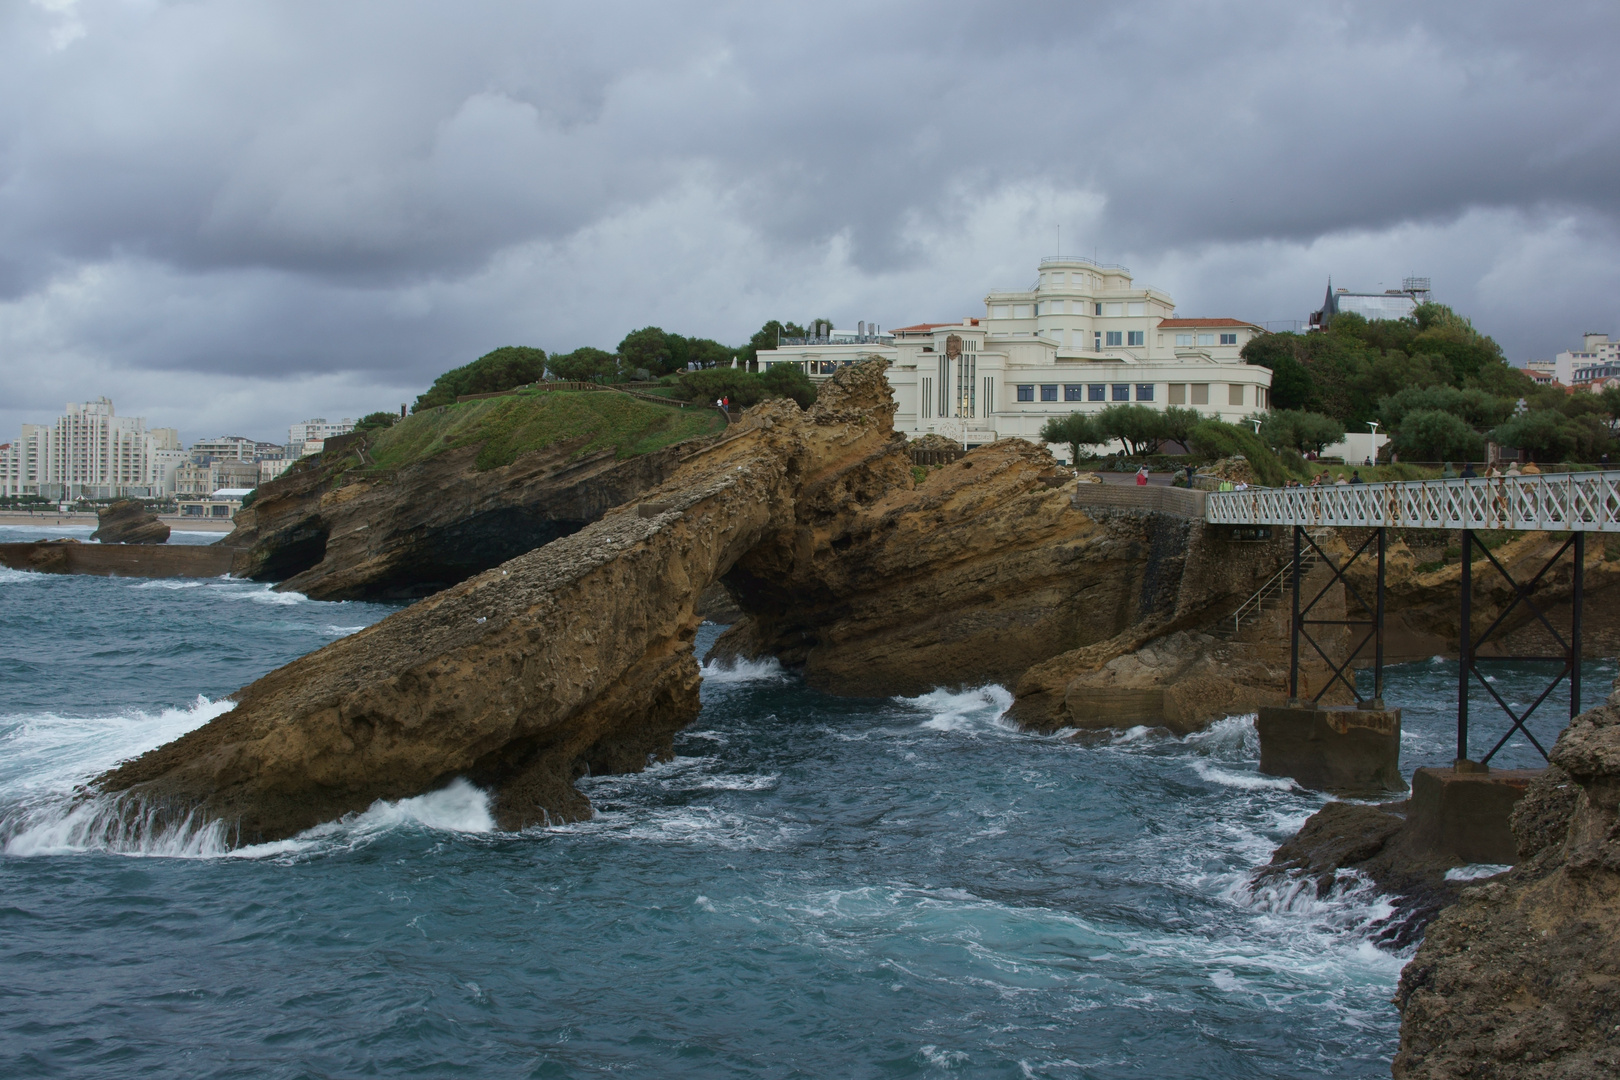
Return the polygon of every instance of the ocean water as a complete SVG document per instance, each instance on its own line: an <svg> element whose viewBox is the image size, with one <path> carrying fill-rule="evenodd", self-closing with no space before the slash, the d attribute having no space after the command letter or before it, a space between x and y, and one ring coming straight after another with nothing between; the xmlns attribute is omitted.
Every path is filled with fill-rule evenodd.
<svg viewBox="0 0 1620 1080"><path fill-rule="evenodd" d="M1237 716L1185 740L1147 729L1087 740L1019 734L1001 719L1010 695L996 686L877 701L815 694L772 663L705 669L702 716L676 740L677 758L638 775L586 779L596 813L590 821L508 835L494 830L483 793L463 782L326 825L285 843L231 851L215 835L112 835L66 805L73 788L112 763L170 739L229 708L221 697L263 672L388 614L385 605L322 603L234 581L139 581L0 572L0 1077L592 1077L1385 1077L1399 1021L1389 1000L1405 957L1368 943L1387 901L1350 875L1326 901L1292 887L1253 891L1247 875L1324 800L1258 772L1253 721ZM1389 699L1408 706L1409 758L1448 759L1454 668L1424 663L1392 671Z"/></svg>

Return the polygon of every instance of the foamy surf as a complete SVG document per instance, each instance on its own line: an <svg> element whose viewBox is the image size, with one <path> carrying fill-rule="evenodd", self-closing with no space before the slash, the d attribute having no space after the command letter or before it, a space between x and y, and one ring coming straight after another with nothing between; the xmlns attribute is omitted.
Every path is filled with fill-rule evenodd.
<svg viewBox="0 0 1620 1080"><path fill-rule="evenodd" d="M190 706L161 709L153 713L133 710L103 716L71 717L47 714L0 717L0 799L8 802L51 793L66 795L82 782L122 762L179 737L236 707L231 700L212 701L200 694Z"/></svg>
<svg viewBox="0 0 1620 1080"><path fill-rule="evenodd" d="M994 729L1011 730L1002 720L1013 704L1013 695L1006 689L996 684L960 691L937 689L915 697L897 697L893 701L931 715L918 726L926 729L944 731L965 731Z"/></svg>
<svg viewBox="0 0 1620 1080"><path fill-rule="evenodd" d="M758 682L784 682L789 676L776 657L757 660L737 659L717 660L704 663L701 667L701 676L705 684L730 685Z"/></svg>

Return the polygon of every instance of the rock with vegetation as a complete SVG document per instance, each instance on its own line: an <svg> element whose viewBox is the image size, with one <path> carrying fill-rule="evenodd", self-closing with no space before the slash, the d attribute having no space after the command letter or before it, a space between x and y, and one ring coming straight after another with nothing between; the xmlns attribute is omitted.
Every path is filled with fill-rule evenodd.
<svg viewBox="0 0 1620 1080"><path fill-rule="evenodd" d="M107 544L164 544L172 534L170 526L162 522L138 500L119 500L98 511L98 527L90 539Z"/></svg>
<svg viewBox="0 0 1620 1080"><path fill-rule="evenodd" d="M1520 861L1509 874L1467 889L1431 923L1421 946L1403 972L1396 998L1402 1017L1400 1048L1392 1064L1396 1080L1426 1080L1466 1076L1544 1080L1620 1076L1620 755L1620 695L1611 695L1607 703L1576 718L1559 738L1551 754L1552 768L1534 782L1514 813Z"/></svg>
<svg viewBox="0 0 1620 1080"><path fill-rule="evenodd" d="M502 392L539 381L545 376L547 358L544 350L523 346L507 346L495 350L466 365L440 375L429 390L417 399L412 411L420 411L444 405L454 404L459 396Z"/></svg>
<svg viewBox="0 0 1620 1080"><path fill-rule="evenodd" d="M670 407L610 391L535 391L429 408L395 424L348 436L325 453L305 460L257 490L255 501L237 514L235 531L221 543L238 548L233 572L321 599L413 598L430 594L582 527L669 477L687 454L724 429L725 420L712 409Z"/></svg>
<svg viewBox="0 0 1620 1080"><path fill-rule="evenodd" d="M691 648L703 592L761 545L780 551L814 543L819 519L857 496L911 483L891 425L893 407L880 366L866 365L840 374L807 413L786 400L753 408L724 438L686 455L667 482L584 528L459 584L262 678L233 695L235 709L195 731L113 770L96 783L131 811L226 823L241 843L278 838L385 799L421 794L460 775L492 791L495 819L506 828L586 814L589 806L571 782L585 773L634 771L671 752L671 735L698 714L699 669Z"/></svg>

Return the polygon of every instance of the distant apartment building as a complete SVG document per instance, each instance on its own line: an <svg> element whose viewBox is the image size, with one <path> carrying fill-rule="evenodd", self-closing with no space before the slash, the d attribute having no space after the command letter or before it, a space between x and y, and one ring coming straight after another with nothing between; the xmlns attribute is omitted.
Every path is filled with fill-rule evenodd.
<svg viewBox="0 0 1620 1080"><path fill-rule="evenodd" d="M1567 350L1556 355L1553 362L1561 383L1572 388L1599 392L1613 380L1620 379L1620 340L1611 340L1607 333L1585 333L1581 350Z"/></svg>
<svg viewBox="0 0 1620 1080"><path fill-rule="evenodd" d="M259 484L260 466L259 462L224 459L205 462L188 461L176 468L174 492L177 497L191 498L206 497L223 488L243 488L251 490Z"/></svg>
<svg viewBox="0 0 1620 1080"><path fill-rule="evenodd" d="M117 416L111 399L101 397L87 403L67 403L64 414L52 425L23 425L20 436L0 450L0 495L37 495L52 499L135 497L161 497L172 493L173 473L184 456L175 428L146 428L144 418Z"/></svg>
<svg viewBox="0 0 1620 1080"><path fill-rule="evenodd" d="M1172 298L1154 288L1135 286L1128 268L1076 258L1056 257L1041 260L1036 283L1027 290L989 292L982 316L949 323L926 323L899 328L887 334L831 331L808 339L783 339L776 349L758 352L761 369L792 363L819 382L844 365L873 355L886 359L897 406L894 427L914 438L932 432L972 446L1015 435L1034 441L1047 419L1073 412L1095 412L1114 404L1137 403L1158 409L1177 404L1232 422L1269 407L1271 370L1243 362L1241 348L1263 330L1258 325L1233 318L1177 318Z"/></svg>
<svg viewBox="0 0 1620 1080"><path fill-rule="evenodd" d="M320 452L325 439L350 433L358 422L347 417L333 423L321 417L290 425L288 448L292 455L301 457Z"/></svg>
<svg viewBox="0 0 1620 1080"><path fill-rule="evenodd" d="M261 458L258 462L258 484L266 483L279 477L285 472L295 459L284 456Z"/></svg>

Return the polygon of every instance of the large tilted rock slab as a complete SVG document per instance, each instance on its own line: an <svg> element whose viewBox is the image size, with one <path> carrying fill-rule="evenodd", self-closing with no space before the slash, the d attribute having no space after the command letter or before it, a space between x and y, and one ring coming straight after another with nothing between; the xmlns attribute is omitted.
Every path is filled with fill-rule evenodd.
<svg viewBox="0 0 1620 1080"><path fill-rule="evenodd" d="M1402 975L1396 1000L1402 1012L1400 1049L1392 1065L1396 1078L1579 1078L1620 1076L1620 804L1620 697L1617 693L1604 705L1579 716L1561 735L1551 755L1553 767L1532 785L1514 813L1521 862L1506 876L1467 890L1429 926L1426 938Z"/></svg>
<svg viewBox="0 0 1620 1080"><path fill-rule="evenodd" d="M504 828L586 813L588 806L571 781L585 771L632 771L669 752L672 733L697 716L699 673L690 645L699 621L692 611L702 592L769 534L794 531L796 500L824 494L876 468L891 472L903 458L889 424L892 408L880 365L868 365L840 374L807 413L785 400L752 408L733 434L686 460L671 481L590 526L460 584L264 677L235 694L236 708L204 727L102 776L97 787L134 796L142 803L225 821L242 843L280 838L373 802L423 793L459 775L494 790L496 819Z"/></svg>
<svg viewBox="0 0 1620 1080"><path fill-rule="evenodd" d="M98 527L90 539L106 544L165 544L171 533L170 526L162 522L138 500L119 500L98 511Z"/></svg>

